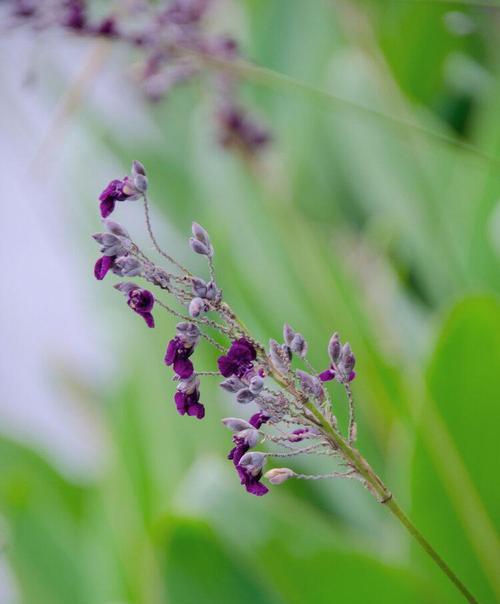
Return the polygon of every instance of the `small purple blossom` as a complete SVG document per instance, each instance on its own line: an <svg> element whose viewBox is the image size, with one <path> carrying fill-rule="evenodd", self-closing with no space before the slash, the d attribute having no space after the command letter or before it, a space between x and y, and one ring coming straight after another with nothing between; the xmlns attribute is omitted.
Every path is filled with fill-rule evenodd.
<svg viewBox="0 0 500 604"><path fill-rule="evenodd" d="M262 469L264 464L265 458L262 453L245 453L235 465L242 485L244 485L247 491L248 492L257 496L263 496L268 492L268 488L259 481L262 476Z"/></svg>
<svg viewBox="0 0 500 604"><path fill-rule="evenodd" d="M168 366L172 366L176 374L183 379L189 378L194 373L194 368L192 363L189 359L194 350L194 345L190 345L180 336L176 336L169 342L164 360L165 364Z"/></svg>
<svg viewBox="0 0 500 604"><path fill-rule="evenodd" d="M124 201L134 196L134 191L130 186L128 177L125 177L123 180L113 179L102 192L99 197L101 214L102 218L106 218L113 212L117 201Z"/></svg>
<svg viewBox="0 0 500 604"><path fill-rule="evenodd" d="M154 296L149 290L138 288L131 290L128 294L128 304L132 310L141 316L145 321L149 328L154 328L154 319L151 311L154 305Z"/></svg>
<svg viewBox="0 0 500 604"><path fill-rule="evenodd" d="M191 393L178 390L175 394L174 398L178 413L181 415L186 415L202 419L205 415L205 409L203 404L199 403L200 393L197 388Z"/></svg>
<svg viewBox="0 0 500 604"><path fill-rule="evenodd" d="M114 261L117 256L108 256L104 255L96 261L94 268L94 275L97 280L103 280L107 273L113 266Z"/></svg>
<svg viewBox="0 0 500 604"><path fill-rule="evenodd" d="M240 338L232 343L230 348L227 354L220 357L217 361L220 373L227 378L234 375L241 378L252 369L252 363L256 358L256 351L254 347L249 341L244 338Z"/></svg>
<svg viewBox="0 0 500 604"><path fill-rule="evenodd" d="M268 422L270 418L262 412L259 412L255 414L249 419L249 423L257 429L258 429L264 424Z"/></svg>

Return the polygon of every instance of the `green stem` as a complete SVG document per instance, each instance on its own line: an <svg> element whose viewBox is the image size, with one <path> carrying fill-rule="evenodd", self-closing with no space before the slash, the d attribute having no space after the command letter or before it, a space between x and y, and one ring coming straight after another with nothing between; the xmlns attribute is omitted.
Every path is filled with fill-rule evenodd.
<svg viewBox="0 0 500 604"><path fill-rule="evenodd" d="M376 496L380 503L384 504L403 525L435 563L462 594L470 604L479 604L475 598L464 584L414 525L395 501L390 491L359 452L348 444L340 434L330 426L312 403L308 402L306 407L320 423L325 434L330 440L343 454L348 461L364 479L370 491Z"/></svg>

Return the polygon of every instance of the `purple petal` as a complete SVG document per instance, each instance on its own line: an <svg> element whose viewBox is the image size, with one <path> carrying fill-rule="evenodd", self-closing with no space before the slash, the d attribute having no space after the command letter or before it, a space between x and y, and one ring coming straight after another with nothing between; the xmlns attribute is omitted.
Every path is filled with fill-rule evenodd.
<svg viewBox="0 0 500 604"><path fill-rule="evenodd" d="M237 364L228 356L224 355L219 357L217 361L218 366L219 370L223 377L227 378L233 375L233 374L237 369Z"/></svg>
<svg viewBox="0 0 500 604"><path fill-rule="evenodd" d="M115 259L115 256L103 256L98 259L94 267L94 275L97 280L102 280L106 275L111 268Z"/></svg>
<svg viewBox="0 0 500 604"><path fill-rule="evenodd" d="M259 412L255 414L248 420L250 424L257 429L259 429L265 422L266 424L269 419L269 417Z"/></svg>
<svg viewBox="0 0 500 604"><path fill-rule="evenodd" d="M194 373L194 368L192 362L188 359L176 358L173 364L173 368L175 372L180 378L185 379L190 377Z"/></svg>
<svg viewBox="0 0 500 604"><path fill-rule="evenodd" d="M205 409L203 405L199 403L195 403L195 404L190 405L187 410L188 415L191 416L197 417L197 419L202 419L205 415Z"/></svg>
<svg viewBox="0 0 500 604"><path fill-rule="evenodd" d="M245 485L246 490L250 493L257 496L262 496L266 494L269 490L266 486L261 483L257 481L251 481Z"/></svg>
<svg viewBox="0 0 500 604"><path fill-rule="evenodd" d="M187 411L186 401L186 397L184 393L177 391L174 396L174 400L177 408L177 410L180 415L184 415Z"/></svg>
<svg viewBox="0 0 500 604"><path fill-rule="evenodd" d="M144 312L146 313L137 313L142 316L146 323L149 328L154 328L155 324L153 315L149 312Z"/></svg>
<svg viewBox="0 0 500 604"><path fill-rule="evenodd" d="M106 199L100 202L100 210L102 218L107 218L113 211L115 207L115 200L113 199Z"/></svg>
<svg viewBox="0 0 500 604"><path fill-rule="evenodd" d="M167 348L166 353L164 360L165 364L168 366L172 365L175 359L177 351L178 343L179 343L178 338L174 338L169 341Z"/></svg>
<svg viewBox="0 0 500 604"><path fill-rule="evenodd" d="M333 380L335 376L335 372L330 368L326 370L319 374L319 379L323 382L327 382Z"/></svg>

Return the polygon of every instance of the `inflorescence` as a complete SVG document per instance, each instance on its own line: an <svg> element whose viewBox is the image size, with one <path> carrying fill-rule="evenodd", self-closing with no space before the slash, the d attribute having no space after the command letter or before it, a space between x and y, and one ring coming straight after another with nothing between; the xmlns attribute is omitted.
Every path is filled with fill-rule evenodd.
<svg viewBox="0 0 500 604"><path fill-rule="evenodd" d="M354 403L350 385L355 376L355 358L348 343L342 343L337 333L333 334L328 344L328 366L324 371L316 372L307 359L308 346L304 337L285 323L282 343L271 339L267 349L254 338L225 301L215 276L214 249L207 231L197 223L193 223L189 246L193 252L207 259L209 280L195 275L159 246L152 230L147 192L148 184L146 173L141 163L134 160L130 176L110 182L100 195L100 212L107 231L93 236L101 247L101 256L95 264L94 275L100 281L110 272L125 279L140 278L156 288L158 295L127 279L114 286L124 296L129 307L143 319L149 328L155 327L153 312L157 306L179 319L174 336L168 343L163 363L172 370L176 388L174 400L178 413L201 419L205 416L205 406L200 400L200 377L210 376L221 379L220 387L233 395L237 405L252 405L254 413L247 420L235 417L226 418L221 421L232 433L233 447L228 455L247 491L256 495L264 495L269 490L260 480L264 477L272 484L277 485L291 478L314 479L342 477L359 479L373 492L372 488L359 469L358 453L352 446L356 438ZM169 269L160 267L147 257L122 226L108 218L119 203L126 201L141 201L144 207L147 230L155 249L168 263ZM287 458L303 454L336 456L343 470L321 475L304 475L286 467L275 468L263 473L268 458ZM341 436L326 384L334 379L345 387L350 412L347 437ZM220 351L215 371L198 371L193 362L196 349L202 338ZM259 443L268 443L273 450L265 452L254 450ZM226 341L225 346L212 337L216 331ZM295 368L294 357L304 368ZM173 306L162 298L169 298L175 302Z"/></svg>
<svg viewBox="0 0 500 604"><path fill-rule="evenodd" d="M163 99L175 86L195 80L205 74L210 75L215 107L214 114L218 141L222 146L250 155L264 149L271 139L268 130L255 119L238 100L238 87L235 75L222 68L207 72L206 63L233 62L242 57L237 41L231 36L211 33L206 27L206 17L214 0L164 0L153 4L144 0L131 0L126 3L121 3L117 10L105 15L93 16L88 0L7 0L13 25L30 24L35 30L58 29L83 37L104 39L125 44L139 51L144 58L136 73L142 89L149 100L157 102Z"/></svg>

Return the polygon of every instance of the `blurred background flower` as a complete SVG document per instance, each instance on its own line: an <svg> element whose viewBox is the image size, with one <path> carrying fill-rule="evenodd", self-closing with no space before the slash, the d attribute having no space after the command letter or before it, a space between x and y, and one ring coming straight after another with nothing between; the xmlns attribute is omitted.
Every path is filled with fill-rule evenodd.
<svg viewBox="0 0 500 604"><path fill-rule="evenodd" d="M171 402L175 388L162 360L175 323L157 313L157 329L145 330L110 286L94 280L95 244L89 236L100 229L98 196L104 184L127 173L131 160L138 157L147 166L157 237L183 260L194 262L187 243L192 219L201 222L211 234L223 293L262 340L280 337L284 319L307 337L312 363L323 368L329 335L336 329L355 349L360 448L403 501L408 512L483 603L500 598L497 525L500 496L496 474L500 348L500 196L499 9L485 1L480 6L416 0L383 2L212 0L208 30L236 38L243 56L274 71L260 72L230 58L224 63L201 63L199 76L174 87L162 101L151 106L137 83L141 49L52 27L38 31L14 24L2 6L0 105L3 210L1 252L6 270L0 316L2 334L0 474L1 603L262 603L457 602L455 593L383 509L357 483L284 483L262 499L245 497L227 458L227 433L218 418L234 414L234 401L216 385L204 387L205 421L196 423L178 416ZM238 74L237 99L271 126L263 153L243 153L234 135L254 133L245 120L225 106L214 112L215 81L228 70ZM133 204L119 204L120 219L139 240L144 232L141 211ZM322 460L304 460L303 471L329 471ZM91 6L96 15L107 15L116 5L99 1ZM345 425L341 388L334 386L336 411ZM201 362L215 368L216 354L200 347Z"/></svg>

